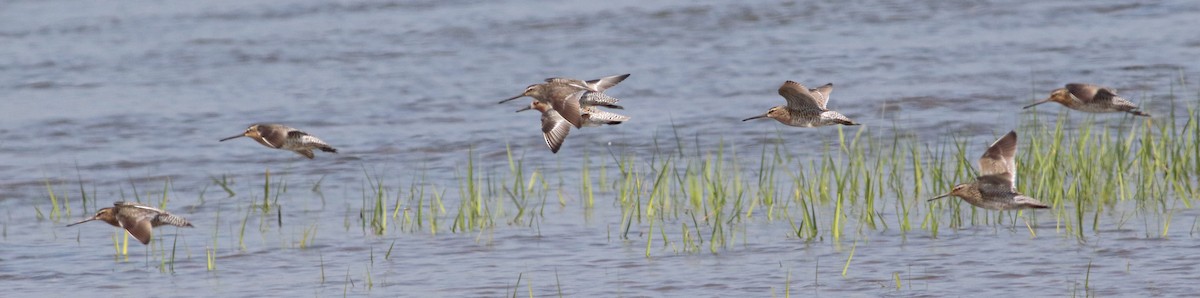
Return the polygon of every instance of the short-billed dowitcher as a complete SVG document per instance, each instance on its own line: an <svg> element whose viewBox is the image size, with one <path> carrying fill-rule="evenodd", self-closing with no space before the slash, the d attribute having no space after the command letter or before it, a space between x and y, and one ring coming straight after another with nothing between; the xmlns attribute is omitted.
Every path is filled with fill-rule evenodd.
<svg viewBox="0 0 1200 298"><path fill-rule="evenodd" d="M248 127L244 133L219 140L220 142L241 137L248 137L267 147L272 148L292 151L297 153L310 159L314 159L313 149L318 149L325 152L336 153L337 150L316 137L299 130L286 126L278 124L255 124Z"/></svg>
<svg viewBox="0 0 1200 298"><path fill-rule="evenodd" d="M534 99L529 106L516 111L519 112L532 109L540 111L542 114L541 121L544 140L553 153L557 153L561 147L566 137L569 133L571 125L558 112L553 109L551 105ZM628 120L628 116L621 115L601 110L595 107L595 105L588 104L581 107L583 116L582 127L592 127L604 125L616 125ZM590 93L590 91L579 91L569 96L568 100L579 100L582 102L588 102L580 98L586 93Z"/></svg>
<svg viewBox="0 0 1200 298"><path fill-rule="evenodd" d="M152 237L152 228L164 225L171 225L179 227L194 227L191 223L181 217L173 215L163 210L144 205L139 203L118 201L111 207L102 208L93 216L84 220L67 225L68 227L95 220L101 220L115 227L123 228L131 235L144 244L148 244Z"/></svg>
<svg viewBox="0 0 1200 298"><path fill-rule="evenodd" d="M1101 113L1124 112L1139 116L1151 117L1151 115L1145 112L1139 111L1137 106L1131 102L1123 98L1118 96L1115 89L1108 88L1089 84L1075 83L1071 83L1062 88L1056 89L1052 91L1049 98L1033 103L1022 108L1025 109L1048 102L1056 102L1071 109L1091 113Z"/></svg>
<svg viewBox="0 0 1200 298"><path fill-rule="evenodd" d="M808 89L802 85L793 81L787 81L779 88L778 93L786 99L787 105L776 106L770 109L765 114L744 119L746 121L761 118L772 118L786 125L801 127L816 127L840 124L845 125L859 125L840 113L827 109L826 105L833 87L832 83L813 89Z"/></svg>
<svg viewBox="0 0 1200 298"><path fill-rule="evenodd" d="M572 125L578 128L583 127L584 123L580 100L566 100L578 91L587 91L596 93L586 93L581 97L576 97L576 99L582 98L586 100L612 100L614 104L616 99L600 93L605 90L616 85L629 76L628 74L605 77L600 79L585 81L567 78L547 78L544 83L529 85L522 94L500 101L501 104L521 97L528 96L542 102L547 103L562 117Z"/></svg>
<svg viewBox="0 0 1200 298"><path fill-rule="evenodd" d="M955 185L950 192L930 199L930 201L950 196L956 196L977 207L994 210L1010 210L1031 208L1042 209L1050 207L1033 198L1017 192L1015 183L1016 177L1016 166L1015 157L1017 149L1017 135L1015 131L1011 131L990 145L979 161L981 175L974 182Z"/></svg>

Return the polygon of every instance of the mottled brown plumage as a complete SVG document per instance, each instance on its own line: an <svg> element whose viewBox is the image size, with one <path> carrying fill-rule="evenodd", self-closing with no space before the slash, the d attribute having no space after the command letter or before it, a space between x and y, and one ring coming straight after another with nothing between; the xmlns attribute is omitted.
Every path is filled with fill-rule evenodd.
<svg viewBox="0 0 1200 298"><path fill-rule="evenodd" d="M138 203L118 201L111 207L102 208L93 216L78 222L67 225L68 227L95 220L100 220L113 226L123 228L131 235L142 243L147 244L151 241L153 228L165 225L171 225L181 227L192 227L192 224L185 219L162 210Z"/></svg>
<svg viewBox="0 0 1200 298"><path fill-rule="evenodd" d="M815 127L833 125L859 125L840 113L827 109L826 105L833 87L832 83L813 89L809 89L794 81L787 81L779 88L778 93L787 100L787 105L776 106L770 109L764 114L744 119L745 121L762 118L769 118L774 119L786 125L800 127Z"/></svg>
<svg viewBox="0 0 1200 298"><path fill-rule="evenodd" d="M278 124L255 124L248 127L243 134L229 137L220 140L221 142L241 137L248 137L269 148L286 150L295 152L309 159L314 159L313 149L317 149L325 152L336 153L337 150L316 137L294 128Z"/></svg>
<svg viewBox="0 0 1200 298"><path fill-rule="evenodd" d="M929 199L930 201L950 196L956 196L977 207L994 210L1008 210L1032 208L1039 209L1050 207L1033 198L1017 192L1015 184L1016 176L1016 168L1015 157L1017 149L1017 136L1015 131L1011 131L992 144L979 160L981 175L972 183L958 184L948 193Z"/></svg>
<svg viewBox="0 0 1200 298"><path fill-rule="evenodd" d="M532 97L536 100L549 104L564 119L577 128L583 127L585 114L579 99L608 101L610 99L615 104L615 99L602 94L603 91L619 83L630 75L624 74L588 81L566 78L547 78L544 83L529 85L522 94L500 101L502 103L518 98L526 96ZM580 96L575 96L574 100L570 99L578 91L589 91Z"/></svg>
<svg viewBox="0 0 1200 298"><path fill-rule="evenodd" d="M1048 98L1023 107L1025 109L1048 102L1056 102L1071 109L1091 113L1103 113L1124 112L1139 116L1151 117L1151 115L1145 112L1139 111L1137 106L1131 102L1117 95L1116 90L1104 87L1089 84L1075 83L1071 83L1062 88L1053 90Z"/></svg>
<svg viewBox="0 0 1200 298"><path fill-rule="evenodd" d="M565 141L572 125L561 116L551 105L534 99L529 106L516 111L517 112L533 109L541 112L542 129L545 142L553 153L557 153ZM581 97L592 91L577 91L566 99L586 103L581 108L583 127L591 127L605 125L615 125L627 121L630 117L601 110L595 107L600 104L616 102L590 102Z"/></svg>

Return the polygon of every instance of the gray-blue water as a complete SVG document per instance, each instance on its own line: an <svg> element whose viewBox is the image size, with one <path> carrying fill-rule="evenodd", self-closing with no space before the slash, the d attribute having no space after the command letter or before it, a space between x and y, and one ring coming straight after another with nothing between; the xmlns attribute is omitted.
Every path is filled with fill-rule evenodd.
<svg viewBox="0 0 1200 298"><path fill-rule="evenodd" d="M562 201L552 196L538 218L473 232L450 233L466 159L473 153L478 172L498 175L507 172L506 147L548 175L563 175L570 190L584 156L607 156L607 148L646 153L658 146L674 146L674 133L705 148L722 142L739 152L758 152L764 140L783 134L798 156L821 148L838 130L785 128L772 121L740 122L784 102L774 91L785 79L812 85L836 83L829 107L873 128L902 127L930 140L945 132L978 136L971 144L985 144L998 133L1016 128L1020 108L1066 83L1080 81L1112 86L1156 115L1197 93L1170 87L1198 75L1200 5L1190 1L846 1L835 3L756 1L404 1L8 1L0 3L0 283L5 296L501 296L516 290L520 296L748 296L817 295L856 296L1063 296L1082 292L1086 278L1093 294L1107 296L1190 295L1199 290L1194 223L1200 212L1178 206L1167 237L1160 237L1155 215L1120 224L1120 210L1107 213L1102 231L1083 244L1056 227L1050 213L1038 213L1039 237L1031 237L1022 225L945 228L936 239L923 232L873 231L838 242L798 240L786 221L748 220L737 242L716 252L683 252L656 244L647 259L645 234L620 239L621 213L606 197L588 212L572 190ZM546 77L565 76L587 79L623 73L634 75L608 93L623 99L628 124L574 132L558 155L549 154L541 140L535 113L512 113L529 99L496 105ZM196 229L157 228L153 249L131 244L128 261L114 261L113 228L97 222L68 228L63 225L83 217L79 185L102 206L121 198L160 202L166 187L170 210L195 222ZM393 199L422 176L447 199L440 227L375 235L360 226L368 177L382 177ZM218 143L255 122L280 122L308 131L342 150L308 160L243 139ZM283 227L250 207L262 198L262 173L268 168L290 188L281 197ZM69 218L50 219L49 188L72 204ZM176 262L171 272L159 263L174 245ZM233 181L231 198L212 180L224 176ZM216 271L206 270L206 250L216 251ZM1036 111L1050 116L1064 108L1048 103ZM1116 122L1124 116L1106 115L1097 119Z"/></svg>

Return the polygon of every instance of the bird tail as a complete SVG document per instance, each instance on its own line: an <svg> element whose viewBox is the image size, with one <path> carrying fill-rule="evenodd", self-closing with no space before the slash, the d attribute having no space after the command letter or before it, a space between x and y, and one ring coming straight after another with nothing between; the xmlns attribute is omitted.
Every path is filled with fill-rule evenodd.
<svg viewBox="0 0 1200 298"><path fill-rule="evenodd" d="M185 219L181 217L170 214L162 214L157 219L161 224L165 224L170 225L181 227L194 227L191 223Z"/></svg>

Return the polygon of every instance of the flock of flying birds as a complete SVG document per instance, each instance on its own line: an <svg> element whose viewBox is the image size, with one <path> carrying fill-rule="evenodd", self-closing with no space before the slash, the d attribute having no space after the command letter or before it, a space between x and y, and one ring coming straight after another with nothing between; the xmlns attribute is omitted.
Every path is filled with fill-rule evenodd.
<svg viewBox="0 0 1200 298"><path fill-rule="evenodd" d="M624 109L616 103L620 100L603 92L628 78L629 73L587 81L560 77L546 79L544 83L530 85L519 95L499 101L503 103L526 96L534 98L529 105L517 111L534 110L540 111L543 137L551 152L558 153L572 127L579 128L621 124L631 118L599 108ZM1050 207L1036 199L1019 193L1015 187L1017 138L1016 131L1010 131L989 146L979 161L980 175L974 182L955 185L950 192L930 199L930 201L951 196L958 197L972 205L990 210L1042 209ZM774 119L785 125L800 127L815 127L835 125L860 125L840 113L826 108L834 84L826 84L812 90L794 81L786 81L777 90L788 104L772 107L764 114L744 119L746 121L762 118ZM98 220L123 229L144 244L150 243L152 228L164 225L193 227L187 220L163 210L133 202L115 202L113 207L102 208L93 216L67 226ZM1073 83L1053 91L1049 97L1024 107L1025 109L1048 102L1056 102L1071 109L1092 113L1123 112L1138 116L1150 117L1131 102L1118 96L1113 89L1087 84ZM292 151L309 159L314 159L314 150L336 153L336 149L316 137L294 128L278 124L255 124L248 127L243 133L219 140L224 141L242 137L248 137L269 148Z"/></svg>

